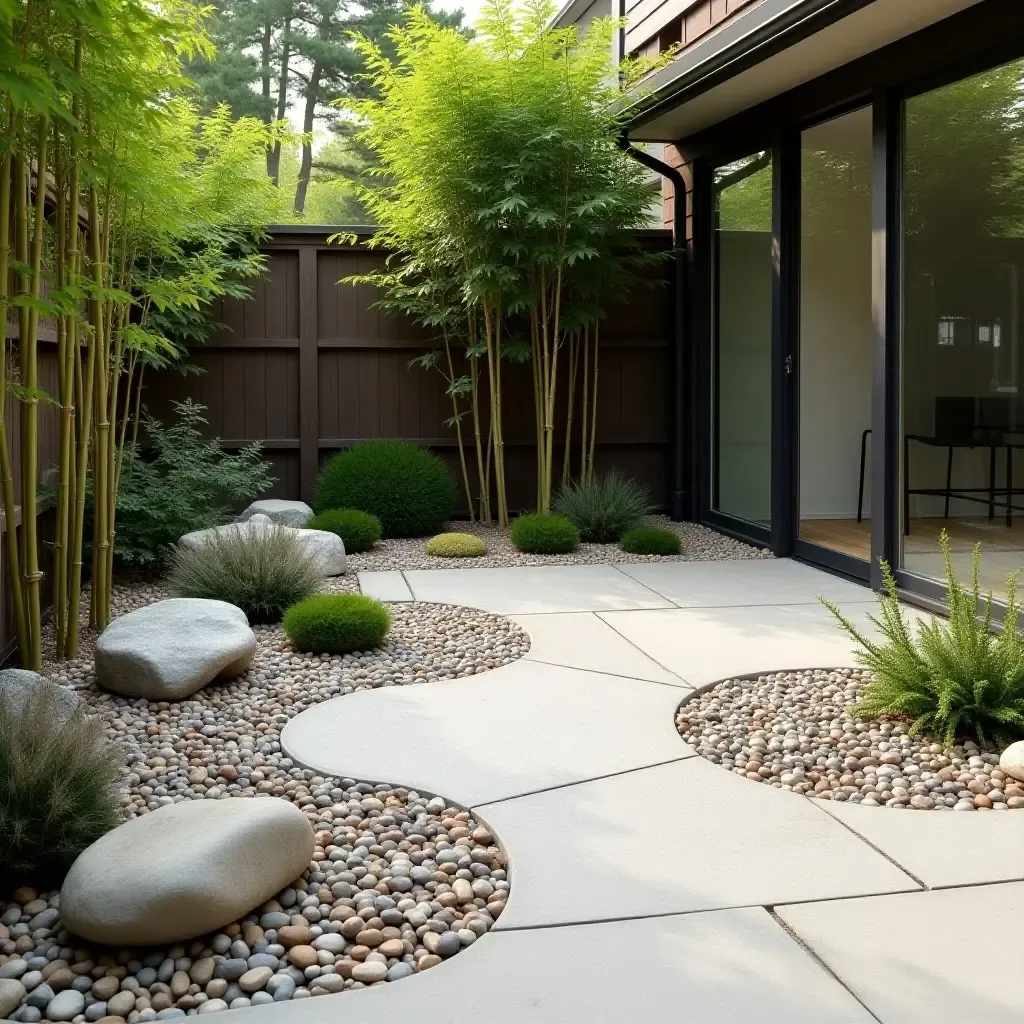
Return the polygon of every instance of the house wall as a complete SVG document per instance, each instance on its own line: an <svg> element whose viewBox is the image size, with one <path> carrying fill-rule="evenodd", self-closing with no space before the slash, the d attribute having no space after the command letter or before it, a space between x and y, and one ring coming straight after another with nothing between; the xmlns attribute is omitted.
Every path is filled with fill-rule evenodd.
<svg viewBox="0 0 1024 1024"><path fill-rule="evenodd" d="M628 22L626 36L626 51L647 55L662 52L677 43L685 49L716 30L742 16L760 4L764 0L626 0L626 15Z"/></svg>

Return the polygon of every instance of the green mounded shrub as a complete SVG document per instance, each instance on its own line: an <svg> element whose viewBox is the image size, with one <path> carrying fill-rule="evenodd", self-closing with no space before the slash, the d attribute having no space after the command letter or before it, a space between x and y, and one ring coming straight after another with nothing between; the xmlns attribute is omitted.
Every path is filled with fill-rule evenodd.
<svg viewBox="0 0 1024 1024"><path fill-rule="evenodd" d="M571 552L577 547L580 539L578 530L569 519L561 515L550 513L536 513L519 516L510 526L510 539L517 549L524 552L550 554Z"/></svg>
<svg viewBox="0 0 1024 1024"><path fill-rule="evenodd" d="M58 701L60 694L56 684L47 684L25 699L0 701L0 874L64 873L78 854L120 822L117 786L121 775L122 751L106 739L103 721L80 708L69 714Z"/></svg>
<svg viewBox="0 0 1024 1024"><path fill-rule="evenodd" d="M169 576L170 589L176 596L221 600L235 605L243 610L253 623L278 622L286 609L318 591L320 583L320 575L314 559L302 545L295 532L281 526L256 530L228 529L215 534L199 548L178 548Z"/></svg>
<svg viewBox="0 0 1024 1024"><path fill-rule="evenodd" d="M553 503L553 510L569 519L579 530L581 541L599 543L615 543L628 530L640 525L653 508L648 491L640 484L615 469L589 481L569 484L561 489Z"/></svg>
<svg viewBox="0 0 1024 1024"><path fill-rule="evenodd" d="M479 557L487 554L487 546L483 539L473 534L457 532L437 534L426 543L425 550L428 555L449 558L466 558Z"/></svg>
<svg viewBox="0 0 1024 1024"><path fill-rule="evenodd" d="M358 594L320 595L308 598L290 607L284 616L283 625L286 634L298 650L315 653L340 654L371 649L380 645L390 628L391 613L381 602Z"/></svg>
<svg viewBox="0 0 1024 1024"><path fill-rule="evenodd" d="M368 551L380 540L382 533L381 521L372 514L351 508L337 508L326 510L316 515L306 524L307 528L334 533L342 539L346 553L350 554Z"/></svg>
<svg viewBox="0 0 1024 1024"><path fill-rule="evenodd" d="M336 508L353 508L375 515L380 521L384 537L405 537L428 536L438 532L454 511L456 492L454 479L444 461L424 448L393 440L382 440L359 444L332 457L323 468L317 480L314 505L318 512Z"/></svg>
<svg viewBox="0 0 1024 1024"><path fill-rule="evenodd" d="M639 526L626 531L620 539L620 547L624 551L636 554L649 555L679 555L681 551L681 541L679 535L668 529L649 526Z"/></svg>
<svg viewBox="0 0 1024 1024"><path fill-rule="evenodd" d="M904 619L899 605L896 581L887 562L881 561L884 590L879 596L879 616L868 616L881 635L881 642L866 638L831 602L819 597L859 646L858 659L873 675L853 713L865 718L892 716L910 718L910 733L930 732L948 745L964 733L973 733L982 744L992 739L1005 743L1024 736L1024 640L1017 629L1020 612L1015 595L1017 573L1007 578L1007 601L1001 634L991 633L992 594L982 601L979 595L980 544L974 547L970 590L958 580L952 568L949 536L942 530L939 540L945 563L948 592L949 623L937 618L919 622L913 634Z"/></svg>

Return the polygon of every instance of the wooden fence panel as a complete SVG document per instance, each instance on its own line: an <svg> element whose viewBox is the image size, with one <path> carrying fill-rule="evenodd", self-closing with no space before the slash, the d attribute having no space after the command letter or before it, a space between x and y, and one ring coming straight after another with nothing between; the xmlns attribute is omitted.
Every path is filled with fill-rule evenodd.
<svg viewBox="0 0 1024 1024"><path fill-rule="evenodd" d="M335 451L367 438L396 437L433 447L457 469L456 433L446 423L453 413L439 372L409 367L409 362L433 343L427 333L405 319L378 309L373 288L338 284L341 278L378 268L385 257L361 244L327 245L327 229L280 228L267 243L268 271L247 302L226 301L217 313L224 326L206 344L195 349L190 360L204 370L200 375L158 374L147 383L145 405L159 419L171 416L171 402L188 396L208 406L209 432L232 448L257 439L264 444L278 478L272 496L310 499L318 464ZM649 271L658 287L640 287L602 323L597 450L601 467L617 466L645 483L662 506L667 494L668 395L667 378L671 309L666 266ZM530 368L510 365L504 371L506 453L510 506L529 509L534 499L534 425ZM644 232L643 245L659 251L670 247L669 232ZM565 425L565 393L563 388L556 433L559 470Z"/></svg>

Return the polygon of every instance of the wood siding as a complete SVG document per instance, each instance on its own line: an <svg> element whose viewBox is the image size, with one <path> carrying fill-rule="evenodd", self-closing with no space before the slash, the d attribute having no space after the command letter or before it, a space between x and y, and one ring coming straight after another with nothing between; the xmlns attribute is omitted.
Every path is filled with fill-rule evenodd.
<svg viewBox="0 0 1024 1024"><path fill-rule="evenodd" d="M626 7L627 18L626 47L627 52L639 51L646 55L663 51L672 43L681 43L685 50L725 24L741 17L760 4L764 0L627 0Z"/></svg>

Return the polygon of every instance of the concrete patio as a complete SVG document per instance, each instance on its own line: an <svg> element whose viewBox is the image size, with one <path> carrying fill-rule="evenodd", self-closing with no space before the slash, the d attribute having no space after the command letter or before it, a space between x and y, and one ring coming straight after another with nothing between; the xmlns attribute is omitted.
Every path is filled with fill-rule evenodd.
<svg viewBox="0 0 1024 1024"><path fill-rule="evenodd" d="M1024 1018L1024 989L992 978L991 949L1020 930L1024 909L1024 813L951 814L836 805L748 782L700 758L676 733L672 711L694 689L736 673L853 664L849 643L815 599L824 593L860 621L874 605L869 591L794 562L777 561L361 573L363 592L389 600L451 601L513 616L532 635L530 654L515 664L472 678L428 685L367 690L319 704L289 722L281 740L290 757L326 773L395 782L460 802L491 827L510 855L512 896L494 931L459 957L418 977L336 1000L332 996L235 1012L259 1022L446 1022L471 1016L505 1024L574 1024L649 1019L700 1024L758 1021L845 1024L1008 1024Z"/></svg>

